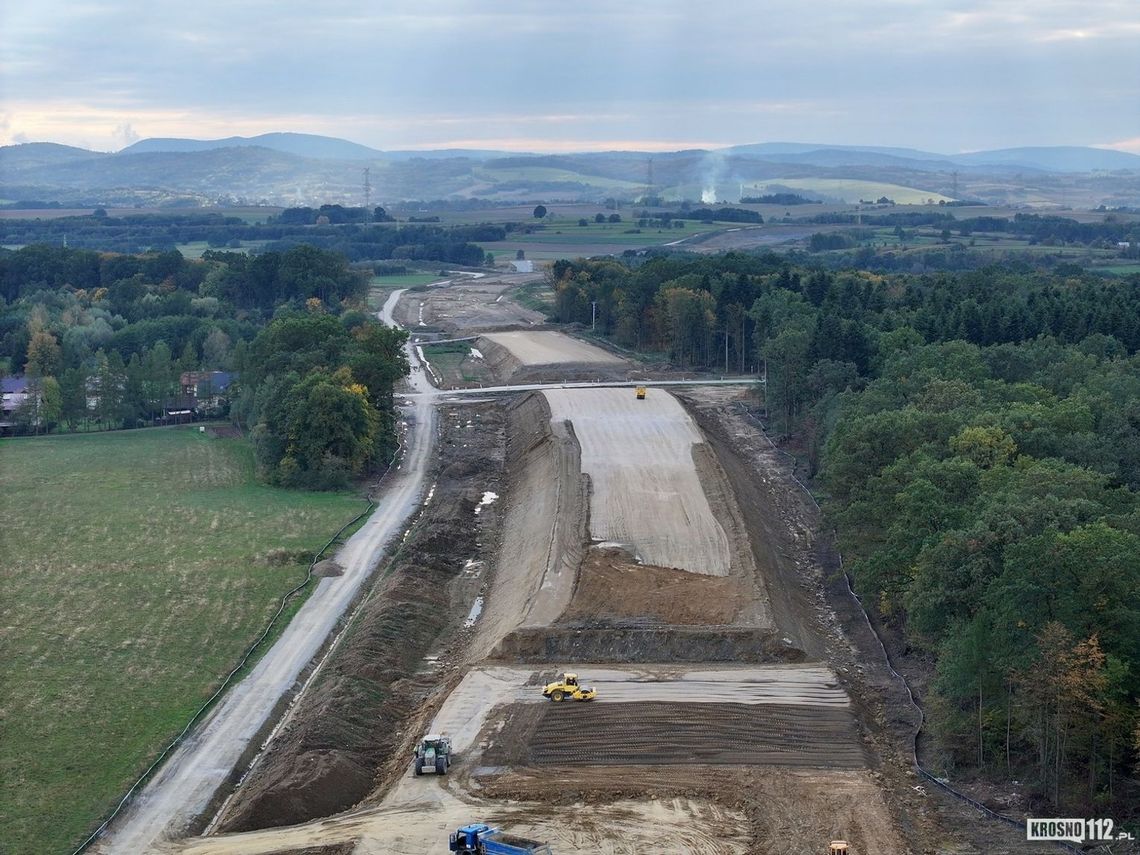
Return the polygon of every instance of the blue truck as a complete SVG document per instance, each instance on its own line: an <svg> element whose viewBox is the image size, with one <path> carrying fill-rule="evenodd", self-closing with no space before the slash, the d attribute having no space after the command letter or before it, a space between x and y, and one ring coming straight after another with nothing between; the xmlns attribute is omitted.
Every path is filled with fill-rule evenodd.
<svg viewBox="0 0 1140 855"><path fill-rule="evenodd" d="M474 823L459 828L449 836L449 851L471 855L551 855L551 850L548 844L508 834L484 823Z"/></svg>

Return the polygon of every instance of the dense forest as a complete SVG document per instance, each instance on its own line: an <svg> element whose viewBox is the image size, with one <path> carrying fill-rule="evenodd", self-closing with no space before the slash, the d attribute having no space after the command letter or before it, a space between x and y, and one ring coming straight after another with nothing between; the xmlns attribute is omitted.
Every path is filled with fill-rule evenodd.
<svg viewBox="0 0 1140 855"><path fill-rule="evenodd" d="M675 365L733 372L767 371L766 405L772 430L805 460L861 594L917 673L929 719L928 763L945 770L976 769L1000 779L1028 782L1039 806L1135 818L1140 725L1140 277L1118 280L989 269L960 274L886 276L853 270L836 274L794 267L778 256L730 254L713 258L655 258L634 267L608 260L557 262L552 269L556 320L589 324L597 300L597 330L621 346L664 353Z"/></svg>
<svg viewBox="0 0 1140 855"><path fill-rule="evenodd" d="M289 208L267 222L250 223L237 217L216 213L152 213L114 217L99 209L89 215L44 219L0 220L0 245L47 244L129 254L136 253L173 251L177 245L203 241L214 249L237 249L245 243L256 243L259 249L281 251L303 244L338 253L350 261L400 259L440 261L455 264L482 265L485 255L473 241L502 240L506 232L503 225L444 226L428 224L395 224L382 207L371 211L327 204L319 208Z"/></svg>
<svg viewBox="0 0 1140 855"><path fill-rule="evenodd" d="M185 409L187 397L195 393L211 402L199 415L230 416L250 432L264 478L288 486L336 488L388 456L395 446L392 384L409 370L401 348L405 335L383 326L363 310L367 281L339 255L306 245L249 256L240 253L207 251L201 261L187 261L176 251L131 256L34 244L17 251L0 251L0 374L26 377L30 395L13 415L16 432L127 428L162 423L171 409ZM223 371L229 384L225 398L185 387L185 377L211 376Z"/></svg>

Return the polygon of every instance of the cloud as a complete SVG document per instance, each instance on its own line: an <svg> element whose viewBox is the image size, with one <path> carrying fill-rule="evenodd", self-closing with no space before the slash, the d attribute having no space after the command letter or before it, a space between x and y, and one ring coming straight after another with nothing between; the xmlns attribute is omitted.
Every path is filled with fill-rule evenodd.
<svg viewBox="0 0 1140 855"><path fill-rule="evenodd" d="M1140 154L1140 136L1111 143L1100 144L1099 147L1117 150L1131 153Z"/></svg>
<svg viewBox="0 0 1140 855"><path fill-rule="evenodd" d="M169 0L41 0L6 6L0 16L0 84L12 122L1 133L92 140L107 148L130 144L131 134L202 137L293 130L349 137L382 148L442 145L451 140L537 140L549 151L575 140L591 144L669 140L729 143L781 138L912 145L939 150L1134 138L1140 131L1134 111L1120 109L1140 98L1140 65L1133 47L1140 30L1140 5L1131 0L1098 0L1096 14L1076 0L959 0L952 4L897 0L804 0L793 12L732 0L578 1L571 5L527 0L360 3L356 0L328 0L321 4L208 0L176 6Z"/></svg>

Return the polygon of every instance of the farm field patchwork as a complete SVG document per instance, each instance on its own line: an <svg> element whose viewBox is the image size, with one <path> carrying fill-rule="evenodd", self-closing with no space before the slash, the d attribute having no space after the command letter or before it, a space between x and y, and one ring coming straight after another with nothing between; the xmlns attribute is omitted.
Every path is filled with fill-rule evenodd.
<svg viewBox="0 0 1140 855"><path fill-rule="evenodd" d="M862 199L876 199L885 195L899 204L921 204L932 198L935 203L942 200L950 202L951 198L932 191L884 182L830 178L781 178L778 183L782 187L818 193L843 199L846 203L855 203ZM766 185L760 184L761 190L765 192Z"/></svg>
<svg viewBox="0 0 1140 855"><path fill-rule="evenodd" d="M62 851L79 841L214 689L274 612L279 597L303 578L310 555L365 507L354 495L301 493L268 487L255 482L252 451L244 441L180 428L10 440L1 442L0 503L7 560L3 569L5 596L0 607L0 644L6 652L5 678L0 687L0 849L13 855Z"/></svg>

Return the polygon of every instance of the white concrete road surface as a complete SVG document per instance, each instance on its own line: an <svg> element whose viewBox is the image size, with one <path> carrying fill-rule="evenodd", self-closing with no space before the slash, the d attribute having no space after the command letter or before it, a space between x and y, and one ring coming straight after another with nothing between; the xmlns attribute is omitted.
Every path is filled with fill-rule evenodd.
<svg viewBox="0 0 1140 855"><path fill-rule="evenodd" d="M731 568L730 543L707 498L693 455L694 446L705 441L692 419L674 396L656 390L641 401L627 389L545 390L553 422L571 421L581 449L581 468L591 479L589 526L593 540L625 546L643 563L717 576L727 576Z"/></svg>
<svg viewBox="0 0 1140 855"><path fill-rule="evenodd" d="M183 836L192 823L205 811L252 742L262 731L280 700L295 688L306 666L313 660L381 557L386 544L401 531L406 520L419 504L436 432L436 413L432 394L418 394L404 411L409 427L405 435L406 450L398 467L386 477L373 515L335 556L344 571L342 576L321 579L287 629L246 678L229 690L211 713L172 754L91 850L108 855L133 855L153 851L160 840ZM413 371L408 381L416 393L433 392L422 371ZM385 323L392 324L392 311L402 291L392 292L380 315ZM405 346L410 364L417 364L411 346Z"/></svg>
<svg viewBox="0 0 1140 855"><path fill-rule="evenodd" d="M532 367L547 365L558 366L569 364L617 364L625 361L603 349L556 331L510 331L512 332L487 333L483 337L507 349L523 366Z"/></svg>

